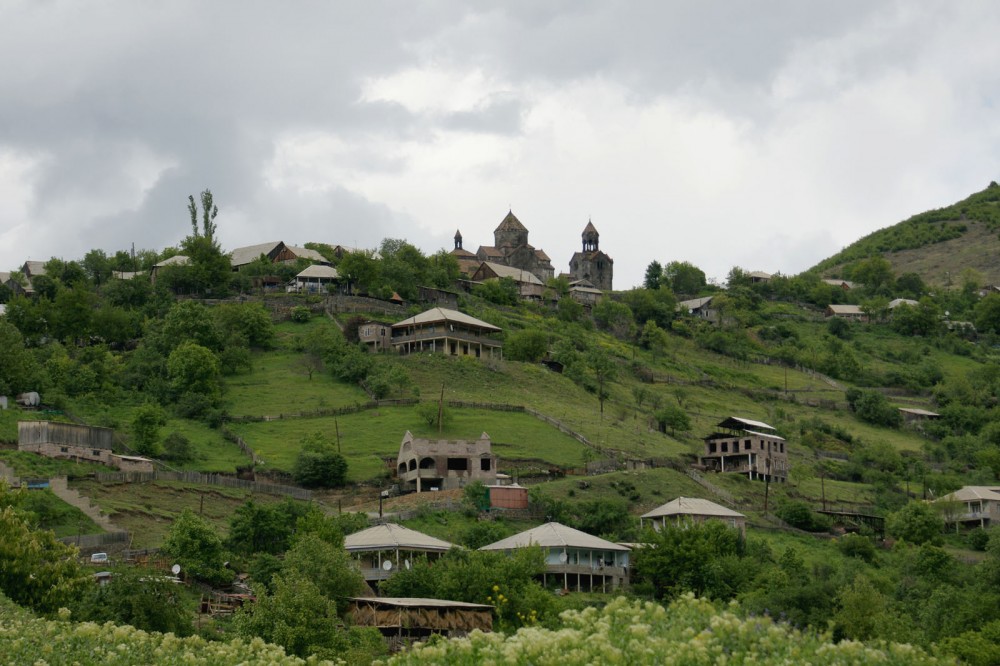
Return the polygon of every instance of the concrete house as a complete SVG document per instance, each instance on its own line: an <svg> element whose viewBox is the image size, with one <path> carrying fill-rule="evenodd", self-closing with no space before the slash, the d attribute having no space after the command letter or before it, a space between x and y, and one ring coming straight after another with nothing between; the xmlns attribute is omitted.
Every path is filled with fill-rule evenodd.
<svg viewBox="0 0 1000 666"><path fill-rule="evenodd" d="M569 297L575 301L587 307L591 307L597 304L603 296L604 292L597 288L587 280L576 280L569 283Z"/></svg>
<svg viewBox="0 0 1000 666"><path fill-rule="evenodd" d="M409 569L417 557L425 557L429 560L436 559L452 548L454 544L393 523L387 523L368 528L346 536L344 540L344 548L358 565L366 581L374 586L379 581L387 579L396 571L402 568Z"/></svg>
<svg viewBox="0 0 1000 666"><path fill-rule="evenodd" d="M626 546L611 542L555 522L550 522L482 547L481 551L501 551L509 553L517 549L538 546L545 551L546 570L542 576L544 586L553 583L561 585L564 590L611 592L628 583L629 577L629 561L631 549Z"/></svg>
<svg viewBox="0 0 1000 666"><path fill-rule="evenodd" d="M358 329L359 341L367 347L369 351L374 352L386 351L392 349L392 324L374 320L370 320L363 323Z"/></svg>
<svg viewBox="0 0 1000 666"><path fill-rule="evenodd" d="M123 471L152 472L155 468L152 460L137 456L118 455L112 452L114 431L108 428L42 421L18 421L18 450L31 452L53 458L62 458L104 464Z"/></svg>
<svg viewBox="0 0 1000 666"><path fill-rule="evenodd" d="M959 524L969 527L977 527L988 528L994 525L1000 524L1000 486L967 486L942 497L935 502L939 505L949 503L956 505L959 511L952 513L945 511L945 521L949 524Z"/></svg>
<svg viewBox="0 0 1000 666"><path fill-rule="evenodd" d="M472 481L480 481L487 485L495 484L497 460L491 449L490 436L484 432L478 440L439 440L416 438L408 430L402 440L397 458L397 473L401 488L420 492L432 489L447 489L461 487Z"/></svg>
<svg viewBox="0 0 1000 666"><path fill-rule="evenodd" d="M712 295L700 298L687 300L678 302L676 309L680 312L688 314L695 317L711 321L717 320L717 310L711 306L713 299Z"/></svg>
<svg viewBox="0 0 1000 666"><path fill-rule="evenodd" d="M700 465L706 470L721 473L731 473L743 475L752 480L787 481L789 466L785 439L777 435L775 428L763 422L732 416L717 424L718 431L705 438L704 454L699 458Z"/></svg>
<svg viewBox="0 0 1000 666"><path fill-rule="evenodd" d="M700 524L710 521L720 521L730 527L738 530L745 535L746 527L746 516L733 510L702 498L693 498L679 497L650 511L640 517L640 525L649 524L653 529L658 531L668 524L678 526L683 526L689 524Z"/></svg>
<svg viewBox="0 0 1000 666"><path fill-rule="evenodd" d="M392 345L400 353L404 354L420 352L429 352L455 356L493 357L502 358L502 344L499 338L502 329L458 311L437 307L392 325Z"/></svg>

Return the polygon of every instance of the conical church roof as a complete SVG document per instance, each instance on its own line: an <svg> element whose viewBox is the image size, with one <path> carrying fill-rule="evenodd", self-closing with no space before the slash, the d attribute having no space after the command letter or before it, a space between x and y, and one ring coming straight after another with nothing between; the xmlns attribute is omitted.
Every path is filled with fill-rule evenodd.
<svg viewBox="0 0 1000 666"><path fill-rule="evenodd" d="M585 228L582 234L585 237L589 235L599 235L597 230L595 226L593 225L591 221L589 221Z"/></svg>
<svg viewBox="0 0 1000 666"><path fill-rule="evenodd" d="M509 211L508 213L497 228L496 231L510 231L514 230L519 231L527 231L526 227L523 225L513 213Z"/></svg>

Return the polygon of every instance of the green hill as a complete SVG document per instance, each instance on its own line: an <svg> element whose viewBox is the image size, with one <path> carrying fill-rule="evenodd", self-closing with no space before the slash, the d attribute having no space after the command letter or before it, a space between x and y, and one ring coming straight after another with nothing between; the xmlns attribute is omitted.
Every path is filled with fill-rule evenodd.
<svg viewBox="0 0 1000 666"><path fill-rule="evenodd" d="M879 254L891 263L896 274L917 273L928 285L939 286L960 285L962 273L967 269L977 270L988 284L1000 283L1000 268L995 259L1000 249L1000 187L994 181L987 188L949 206L924 212L891 226L874 232L860 239L838 253L822 261L811 269L824 275L842 275L845 268L854 262Z"/></svg>

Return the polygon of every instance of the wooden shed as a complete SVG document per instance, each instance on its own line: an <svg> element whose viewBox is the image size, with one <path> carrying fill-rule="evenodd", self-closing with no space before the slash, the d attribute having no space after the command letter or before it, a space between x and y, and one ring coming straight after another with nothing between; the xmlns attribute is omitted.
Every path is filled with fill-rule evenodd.
<svg viewBox="0 0 1000 666"><path fill-rule="evenodd" d="M493 606L480 604L424 598L356 597L350 599L349 611L355 626L376 627L384 636L420 637L435 633L453 636L466 634L476 629L486 632L492 631Z"/></svg>
<svg viewBox="0 0 1000 666"><path fill-rule="evenodd" d="M494 485L488 487L490 503L490 508L515 509L527 509L529 504L528 493L528 489L517 484L509 485Z"/></svg>

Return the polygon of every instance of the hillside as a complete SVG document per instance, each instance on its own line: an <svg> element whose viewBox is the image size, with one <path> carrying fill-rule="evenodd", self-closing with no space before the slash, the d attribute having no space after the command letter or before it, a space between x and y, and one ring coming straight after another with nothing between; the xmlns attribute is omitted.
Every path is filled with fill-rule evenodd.
<svg viewBox="0 0 1000 666"><path fill-rule="evenodd" d="M960 285L963 271L973 269L981 274L986 284L1000 283L1000 266L995 259L1000 250L1000 187L993 181L987 188L951 205L917 214L908 219L865 236L811 269L824 275L841 276L848 265L874 255L881 255L890 262L896 274L917 273L928 285L947 287Z"/></svg>

